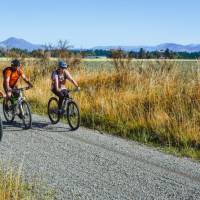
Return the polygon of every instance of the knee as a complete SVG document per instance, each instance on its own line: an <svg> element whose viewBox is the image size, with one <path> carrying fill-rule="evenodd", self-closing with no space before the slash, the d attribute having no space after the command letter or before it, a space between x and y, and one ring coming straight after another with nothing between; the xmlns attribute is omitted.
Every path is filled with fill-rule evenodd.
<svg viewBox="0 0 200 200"><path fill-rule="evenodd" d="M65 88L65 90L63 90L63 95L64 97L68 97L68 92Z"/></svg>
<svg viewBox="0 0 200 200"><path fill-rule="evenodd" d="M12 93L11 92L7 92L6 95L7 100L8 99L11 98Z"/></svg>

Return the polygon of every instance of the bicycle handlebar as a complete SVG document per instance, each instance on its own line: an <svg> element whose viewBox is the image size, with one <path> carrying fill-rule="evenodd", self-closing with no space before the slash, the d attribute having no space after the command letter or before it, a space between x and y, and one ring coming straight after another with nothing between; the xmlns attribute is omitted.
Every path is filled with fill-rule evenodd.
<svg viewBox="0 0 200 200"><path fill-rule="evenodd" d="M76 89L78 88L70 90L69 89L67 90L69 93L74 92L80 92L80 89Z"/></svg>
<svg viewBox="0 0 200 200"><path fill-rule="evenodd" d="M13 91L23 91L31 89L31 87L25 87L21 88L14 88Z"/></svg>
<svg viewBox="0 0 200 200"><path fill-rule="evenodd" d="M0 91L0 98L6 98L6 94Z"/></svg>

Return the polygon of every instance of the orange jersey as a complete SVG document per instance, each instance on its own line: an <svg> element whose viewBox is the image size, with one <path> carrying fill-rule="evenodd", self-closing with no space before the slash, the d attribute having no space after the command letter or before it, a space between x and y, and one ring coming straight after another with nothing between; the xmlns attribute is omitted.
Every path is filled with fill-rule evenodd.
<svg viewBox="0 0 200 200"><path fill-rule="evenodd" d="M5 72L4 77L4 87L6 84L6 80L9 76L10 77L9 84L9 85L12 89L16 84L19 78L24 74L22 70L22 69L17 70L13 71L8 67Z"/></svg>

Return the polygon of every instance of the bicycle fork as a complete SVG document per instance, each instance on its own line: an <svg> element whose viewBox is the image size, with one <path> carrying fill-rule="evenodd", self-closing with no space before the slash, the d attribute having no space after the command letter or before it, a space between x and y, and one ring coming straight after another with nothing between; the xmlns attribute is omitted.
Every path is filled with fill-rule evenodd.
<svg viewBox="0 0 200 200"><path fill-rule="evenodd" d="M17 106L19 111L19 115L20 113L23 117L24 115L24 111L22 105L23 98L20 97L18 101L18 105Z"/></svg>

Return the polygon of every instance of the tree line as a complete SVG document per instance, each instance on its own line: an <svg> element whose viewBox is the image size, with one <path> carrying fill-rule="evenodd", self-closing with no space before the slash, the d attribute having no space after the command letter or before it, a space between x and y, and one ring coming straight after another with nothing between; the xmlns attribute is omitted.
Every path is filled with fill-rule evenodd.
<svg viewBox="0 0 200 200"><path fill-rule="evenodd" d="M92 49L78 50L70 49L70 48L65 41L63 42L61 41L58 47L46 46L45 48L31 51L14 48L8 50L4 49L0 49L0 57L17 57L17 55L20 55L20 57L30 57L39 58L43 57L44 54L48 54L50 58L51 57L62 57L62 54L74 55L78 55L82 58L93 57L103 57L112 58L114 50L103 50L99 49L93 50ZM200 57L200 52L174 52L168 49L161 51L144 51L146 50L142 48L138 51L132 51L126 52L128 51L119 50L121 51L128 56L137 59L199 59Z"/></svg>

